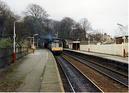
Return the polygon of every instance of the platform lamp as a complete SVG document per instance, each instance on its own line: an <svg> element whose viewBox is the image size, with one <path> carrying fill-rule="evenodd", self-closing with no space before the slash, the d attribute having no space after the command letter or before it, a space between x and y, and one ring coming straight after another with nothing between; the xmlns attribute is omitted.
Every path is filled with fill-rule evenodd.
<svg viewBox="0 0 129 93"><path fill-rule="evenodd" d="M30 37L26 37L32 39L32 47L35 47L34 42L35 44L34 40L35 42L34 37L38 35L39 34L33 34L33 36L32 37L28 36Z"/></svg>
<svg viewBox="0 0 129 93"><path fill-rule="evenodd" d="M123 35L123 39L122 37L123 41L124 44L126 40L126 38L125 33L126 35L125 31L126 33L126 29L124 25L117 23L117 24L119 27Z"/></svg>
<svg viewBox="0 0 129 93"><path fill-rule="evenodd" d="M40 35L38 34L34 34L33 37L33 48L35 46L34 43L34 37Z"/></svg>
<svg viewBox="0 0 129 93"><path fill-rule="evenodd" d="M15 28L16 30L15 25L16 27L16 22L21 22L21 20L16 20L18 21L14 21L14 25L13 29L14 27L13 34L13 62L17 61L16 60L16 33Z"/></svg>

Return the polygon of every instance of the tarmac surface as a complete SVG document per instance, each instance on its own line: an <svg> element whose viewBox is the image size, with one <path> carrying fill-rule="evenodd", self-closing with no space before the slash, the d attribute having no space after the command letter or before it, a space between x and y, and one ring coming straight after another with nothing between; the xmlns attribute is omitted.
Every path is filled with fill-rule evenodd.
<svg viewBox="0 0 129 93"><path fill-rule="evenodd" d="M13 91L22 92L38 92L42 91L55 92L61 92L65 91L63 89L62 83L58 70L55 60L51 52L47 50L43 49L41 50L36 50L34 54L32 53L19 60L19 61L10 66L4 70L0 72L0 91L2 92L6 91L11 92L9 91L15 92Z"/></svg>

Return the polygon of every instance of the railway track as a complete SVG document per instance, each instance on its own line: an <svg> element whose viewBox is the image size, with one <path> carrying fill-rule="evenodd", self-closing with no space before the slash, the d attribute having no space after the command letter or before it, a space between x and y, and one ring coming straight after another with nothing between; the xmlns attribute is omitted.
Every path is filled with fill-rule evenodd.
<svg viewBox="0 0 129 93"><path fill-rule="evenodd" d="M104 65L97 62L99 61L93 61L89 60L84 57L83 57L78 54L74 55L76 54L70 54L66 53L68 54L65 53L65 54L70 56L75 59L78 60L84 64L92 68L105 75L118 82L122 84L127 87L128 87L128 75L125 75L125 73L119 72L116 70L118 69L114 70L114 68L112 71L112 65L111 67L107 67Z"/></svg>
<svg viewBox="0 0 129 93"><path fill-rule="evenodd" d="M99 57L92 55L85 54L77 52L71 51L64 50L66 51L63 51L71 54L72 52L73 55L77 55L82 57L83 59L97 63L100 65L104 66L104 67L113 70L111 71L115 70L114 71L123 75L128 76L128 64L126 63L120 62L113 60L107 59L100 57Z"/></svg>
<svg viewBox="0 0 129 93"><path fill-rule="evenodd" d="M101 64L99 64L96 62L97 63L87 60L86 60L84 56L79 56L76 52L76 56L74 53L69 54L71 53L67 53L65 52L63 56L66 56L64 57L70 59L72 58L71 62L72 61L73 64L73 61L78 61L78 63L83 64L82 67L83 65L88 67L93 70L95 71L93 72L94 74L100 72L98 73L103 75L98 79L101 80L103 82L100 78L107 78L107 81L108 83L111 82L115 83L113 85L109 84L108 88L110 85L111 89L110 88L108 89L109 88L106 89L105 85L101 85L104 83L98 84L97 80L96 82L95 79L93 79L95 83L99 85L104 91L105 93L105 91L107 92L111 91L110 92L116 91L114 92L124 91L124 92L128 90L128 76L123 74L121 70L120 74L117 70L116 72L114 68L112 71L112 68L106 67Z"/></svg>
<svg viewBox="0 0 129 93"><path fill-rule="evenodd" d="M103 92L100 88L87 77L77 68L67 60L63 57L61 56L57 56L59 57L55 57L57 61L60 65L60 66L62 69L65 75L65 77L66 77L72 91L70 92ZM67 92L69 92L68 90Z"/></svg>
<svg viewBox="0 0 129 93"><path fill-rule="evenodd" d="M93 63L93 62L99 65L104 67L105 68L109 69L116 72L117 73L118 73L127 77L128 77L128 64L126 63L124 63L112 60L99 57L93 55L89 55L85 54L72 51L69 51L65 50L64 53L72 54L72 55L81 57L83 59L87 61L89 61Z"/></svg>

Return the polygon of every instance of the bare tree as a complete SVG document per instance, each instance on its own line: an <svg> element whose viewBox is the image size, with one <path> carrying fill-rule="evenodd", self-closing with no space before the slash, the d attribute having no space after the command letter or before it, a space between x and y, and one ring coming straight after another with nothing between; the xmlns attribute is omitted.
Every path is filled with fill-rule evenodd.
<svg viewBox="0 0 129 93"><path fill-rule="evenodd" d="M42 36L44 34L45 36L45 30L47 33L47 29L45 29L49 27L47 27L48 21L48 15L46 11L40 6L36 4L32 4L28 5L28 6L25 12L26 17L25 15L25 22L27 26L30 30L32 34L36 33L41 34L42 32Z"/></svg>
<svg viewBox="0 0 129 93"><path fill-rule="evenodd" d="M86 39L85 35L86 36L85 34L87 33L84 31L79 23L76 23L73 28L72 31L71 36L70 36L72 40L85 40Z"/></svg>
<svg viewBox="0 0 129 93"><path fill-rule="evenodd" d="M38 18L46 19L48 16L47 12L40 6L36 4L31 4L27 7L27 11L24 13L28 16L32 16Z"/></svg>
<svg viewBox="0 0 129 93"><path fill-rule="evenodd" d="M89 19L83 18L80 20L80 24L83 30L87 33L87 31L92 29L91 26L90 22L87 20Z"/></svg>
<svg viewBox="0 0 129 93"><path fill-rule="evenodd" d="M67 17L63 18L60 22L60 27L59 36L60 38L69 39L70 38L70 34L72 30L72 28L75 22L72 18Z"/></svg>

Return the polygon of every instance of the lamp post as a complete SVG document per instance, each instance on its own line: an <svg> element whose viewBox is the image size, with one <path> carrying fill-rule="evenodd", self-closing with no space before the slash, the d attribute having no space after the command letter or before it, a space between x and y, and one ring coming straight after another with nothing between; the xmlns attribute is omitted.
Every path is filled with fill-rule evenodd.
<svg viewBox="0 0 129 93"><path fill-rule="evenodd" d="M125 45L126 41L126 32L125 34L126 30L126 27L124 25L117 23L117 24L122 32L123 32L123 38L122 36L123 42L123 57L126 57ZM128 31L128 30L127 29L127 31Z"/></svg>
<svg viewBox="0 0 129 93"><path fill-rule="evenodd" d="M87 40L88 38L88 40L87 42L89 46L90 42L90 34L88 32L86 35Z"/></svg>
<svg viewBox="0 0 129 93"><path fill-rule="evenodd" d="M124 25L117 23L117 25L118 25L120 29L123 33L121 34L123 34L123 38L121 39L123 39L123 43L125 43L126 39L125 33L126 35L125 31L126 33L126 29Z"/></svg>
<svg viewBox="0 0 129 93"><path fill-rule="evenodd" d="M32 43L31 47L34 48L35 47L34 42L35 44L34 40L35 42L34 37L38 35L39 34L35 34L31 37L27 37L32 39Z"/></svg>
<svg viewBox="0 0 129 93"><path fill-rule="evenodd" d="M16 38L15 25L16 21L14 21L14 25L13 38L13 62L17 61L16 60Z"/></svg>
<svg viewBox="0 0 129 93"><path fill-rule="evenodd" d="M22 20L16 20L18 21L14 21L14 23L13 27L14 25L13 30L13 62L17 61L16 60L16 30L15 32L16 28L15 25L16 27L16 22L20 22Z"/></svg>
<svg viewBox="0 0 129 93"><path fill-rule="evenodd" d="M35 47L34 42L34 37L38 35L39 34L34 34L32 38L33 38L33 47Z"/></svg>
<svg viewBox="0 0 129 93"><path fill-rule="evenodd" d="M38 47L38 43L40 39L37 39L37 49Z"/></svg>
<svg viewBox="0 0 129 93"><path fill-rule="evenodd" d="M89 34L88 41L89 46L91 42L90 41L91 37L90 39L90 35Z"/></svg>

